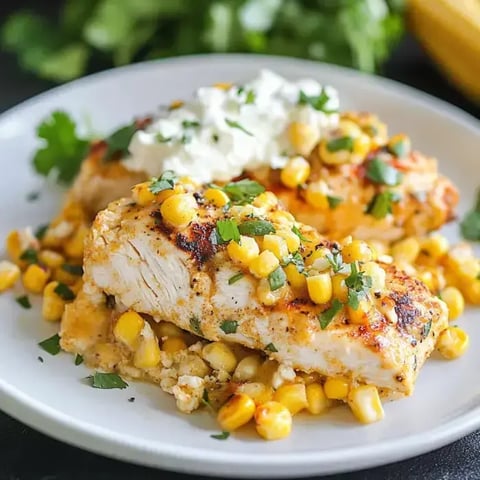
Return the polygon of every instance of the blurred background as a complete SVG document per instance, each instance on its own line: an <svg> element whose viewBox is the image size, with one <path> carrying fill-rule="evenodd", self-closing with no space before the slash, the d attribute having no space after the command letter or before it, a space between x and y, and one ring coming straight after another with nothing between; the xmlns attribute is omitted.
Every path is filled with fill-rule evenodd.
<svg viewBox="0 0 480 480"><path fill-rule="evenodd" d="M479 116L480 89L480 0L52 0L48 2L2 0L0 7L0 23L2 110L24 98L54 85L103 69L139 61L178 55L212 52L246 52L287 55L334 63L384 75L413 85L450 101Z"/></svg>

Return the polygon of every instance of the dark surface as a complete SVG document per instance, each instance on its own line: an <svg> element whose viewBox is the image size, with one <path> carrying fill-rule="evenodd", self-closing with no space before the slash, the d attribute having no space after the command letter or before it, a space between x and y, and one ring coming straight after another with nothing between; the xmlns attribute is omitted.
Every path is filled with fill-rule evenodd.
<svg viewBox="0 0 480 480"><path fill-rule="evenodd" d="M118 480L134 478L140 480L154 479L166 476L180 480L192 478L186 475L170 474L156 470L131 465L101 457L66 445L49 438L0 413L0 480L28 480L32 479L55 480L88 479L97 480ZM325 478L340 480L405 480L422 479L429 480L480 479L480 431L451 445L431 453L413 459L379 468ZM385 76L416 87L457 105L480 118L480 109L467 101L442 78L413 40L407 39L399 48L385 69ZM0 112L31 96L50 88L51 84L37 80L19 71L13 58L0 53ZM5 11L4 4L0 4L0 18Z"/></svg>

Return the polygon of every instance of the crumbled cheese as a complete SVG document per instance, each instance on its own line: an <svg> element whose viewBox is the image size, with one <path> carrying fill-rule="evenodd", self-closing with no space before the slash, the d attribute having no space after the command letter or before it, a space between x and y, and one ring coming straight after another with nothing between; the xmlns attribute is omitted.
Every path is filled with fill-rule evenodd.
<svg viewBox="0 0 480 480"><path fill-rule="evenodd" d="M272 385L274 389L277 389L287 381L292 381L296 378L296 374L293 368L285 365L284 364L280 364L277 369L274 373L272 377Z"/></svg>
<svg viewBox="0 0 480 480"><path fill-rule="evenodd" d="M177 407L181 412L190 413L195 410L200 406L204 390L204 379L196 376L184 375L179 377L177 384L172 388L172 392L176 400Z"/></svg>

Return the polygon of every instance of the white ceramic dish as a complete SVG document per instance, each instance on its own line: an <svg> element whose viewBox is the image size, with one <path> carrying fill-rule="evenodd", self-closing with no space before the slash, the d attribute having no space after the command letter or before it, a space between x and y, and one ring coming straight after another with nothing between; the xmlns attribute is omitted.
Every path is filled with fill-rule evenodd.
<svg viewBox="0 0 480 480"><path fill-rule="evenodd" d="M402 459L434 449L456 439L480 426L480 384L477 380L480 360L480 325L475 311L468 311L459 323L471 334L471 348L463 358L453 363L432 358L422 372L413 398L385 405L386 418L383 422L366 427L356 424L347 409L336 409L323 418L295 418L293 434L286 440L269 443L245 432L226 441L209 438L218 428L206 412L187 416L176 411L172 398L153 386L131 383L127 390L98 390L89 387L83 379L89 374L84 366L74 367L73 358L63 353L53 358L38 348L37 342L53 334L56 328L41 320L38 308L27 311L20 309L13 300L14 294L0 296L0 313L3 337L0 352L0 408L18 419L58 439L106 455L142 464L182 471L226 476L265 477L305 476L365 468ZM36 146L34 127L54 109L65 109L82 122L88 115L96 131L105 132L174 99L189 97L195 87L221 81L243 81L255 75L260 68L267 67L288 77L312 76L339 89L342 107L376 112L390 125L390 131L407 131L419 149L439 157L442 170L462 188L461 213L471 205L478 182L478 153L480 146L480 129L477 121L453 107L404 86L344 69L310 62L283 58L231 55L189 57L137 65L101 73L58 88L30 100L0 116L0 163L1 167L0 210L0 237L13 228L44 223L57 211L60 192L48 188L31 171L29 157ZM42 190L40 201L27 203L26 194L40 186ZM446 230L453 239L456 234L456 226L451 226ZM137 397L133 404L126 401L131 396Z"/></svg>

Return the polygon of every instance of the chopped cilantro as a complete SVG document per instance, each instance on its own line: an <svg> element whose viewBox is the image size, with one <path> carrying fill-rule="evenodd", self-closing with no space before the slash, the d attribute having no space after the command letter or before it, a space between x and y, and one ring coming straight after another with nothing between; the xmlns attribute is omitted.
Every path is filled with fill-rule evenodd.
<svg viewBox="0 0 480 480"><path fill-rule="evenodd" d="M84 275L83 274L83 269L82 265L64 264L63 264L61 268L65 271L73 275L80 276Z"/></svg>
<svg viewBox="0 0 480 480"><path fill-rule="evenodd" d="M75 365L77 366L83 363L84 360L82 355L78 354L76 354L74 362Z"/></svg>
<svg viewBox="0 0 480 480"><path fill-rule="evenodd" d="M335 152L343 150L353 151L353 138L349 136L338 137L327 142L326 147L329 152Z"/></svg>
<svg viewBox="0 0 480 480"><path fill-rule="evenodd" d="M194 333L201 336L203 334L202 331L199 318L196 316L192 316L189 323L190 325L191 330L192 329Z"/></svg>
<svg viewBox="0 0 480 480"><path fill-rule="evenodd" d="M160 132L156 134L155 138L158 143L166 143L170 142L173 138L174 137L167 137L162 134Z"/></svg>
<svg viewBox="0 0 480 480"><path fill-rule="evenodd" d="M431 319L423 325L421 335L423 339L427 338L430 332L432 324L432 320Z"/></svg>
<svg viewBox="0 0 480 480"><path fill-rule="evenodd" d="M359 303L361 298L365 297L366 293L372 286L372 277L365 275L365 273L359 270L358 263L353 261L350 265L351 271L350 275L345 279L345 284L348 289L348 305L354 309L354 310L358 309Z"/></svg>
<svg viewBox="0 0 480 480"><path fill-rule="evenodd" d="M24 250L20 257L20 261L21 259L29 264L34 264L38 263L38 253L35 249L29 248L25 250Z"/></svg>
<svg viewBox="0 0 480 480"><path fill-rule="evenodd" d="M376 194L372 199L368 205L365 212L371 215L377 219L381 219L392 213L392 205L400 200L400 196L396 192L388 191L389 190Z"/></svg>
<svg viewBox="0 0 480 480"><path fill-rule="evenodd" d="M282 287L285 283L287 279L286 275L282 267L277 267L273 272L269 274L268 279L271 291L273 291L277 290Z"/></svg>
<svg viewBox="0 0 480 480"><path fill-rule="evenodd" d="M66 301L70 301L74 299L75 295L73 291L65 284L60 282L56 287L54 291L59 297Z"/></svg>
<svg viewBox="0 0 480 480"><path fill-rule="evenodd" d="M338 206L343 202L343 198L338 196L335 196L327 195L327 199L329 206L331 209L335 209Z"/></svg>
<svg viewBox="0 0 480 480"><path fill-rule="evenodd" d="M464 238L468 240L475 241L480 240L480 189L477 194L477 199L474 208L467 213L460 224L461 232Z"/></svg>
<svg viewBox="0 0 480 480"><path fill-rule="evenodd" d="M35 236L38 240L42 240L45 235L46 231L48 230L49 226L50 225L46 224L44 225L40 225L35 231Z"/></svg>
<svg viewBox="0 0 480 480"><path fill-rule="evenodd" d="M112 373L107 373L95 372L94 375L87 377L91 381L91 385L93 388L104 389L125 389L128 385L119 375Z"/></svg>
<svg viewBox="0 0 480 480"><path fill-rule="evenodd" d="M240 279L244 277L244 273L240 272L236 274L229 278L228 283L230 285L234 284L235 283L240 280Z"/></svg>
<svg viewBox="0 0 480 480"><path fill-rule="evenodd" d="M247 179L243 179L236 182L232 182L225 185L222 189L229 197L232 202L236 204L247 204L252 202L257 196L265 191L265 187L255 181Z"/></svg>
<svg viewBox="0 0 480 480"><path fill-rule="evenodd" d="M275 229L272 223L268 221L262 220L251 220L249 221L245 221L238 226L239 233L243 235L260 236L266 235L268 234L275 233Z"/></svg>
<svg viewBox="0 0 480 480"><path fill-rule="evenodd" d="M334 273L338 273L343 267L344 266L343 259L341 252L337 249L332 249L331 254L327 254L326 257L327 260L330 264Z"/></svg>
<svg viewBox="0 0 480 480"><path fill-rule="evenodd" d="M237 122L233 120L226 118L225 119L226 124L232 128L235 128L240 130L246 134L250 136L253 136L253 134Z"/></svg>
<svg viewBox="0 0 480 480"><path fill-rule="evenodd" d="M196 128L200 127L200 123L197 121L184 120L183 122L182 120L182 127L185 128Z"/></svg>
<svg viewBox="0 0 480 480"><path fill-rule="evenodd" d="M238 322L234 320L227 320L223 321L220 327L222 331L226 334L231 334L236 333L238 326Z"/></svg>
<svg viewBox="0 0 480 480"><path fill-rule="evenodd" d="M246 97L245 104L254 104L256 99L256 95L254 91L253 90L249 90L246 94Z"/></svg>
<svg viewBox="0 0 480 480"><path fill-rule="evenodd" d="M128 147L133 136L137 129L136 124L131 124L122 127L116 130L104 140L107 142L107 148L106 152L104 156L104 161L109 161L113 159L117 156L123 156L128 153Z"/></svg>
<svg viewBox="0 0 480 480"><path fill-rule="evenodd" d="M334 299L332 303L331 307L326 310L319 315L319 320L322 331L329 325L335 316L339 313L343 306L343 305L338 299Z"/></svg>
<svg viewBox="0 0 480 480"><path fill-rule="evenodd" d="M301 241L308 242L312 242L305 237L304 237L298 228L299 227L293 226L291 230L291 231L299 237Z"/></svg>
<svg viewBox="0 0 480 480"><path fill-rule="evenodd" d="M31 308L31 304L28 296L27 295L23 295L16 298L16 302L25 309L29 309Z"/></svg>
<svg viewBox="0 0 480 480"><path fill-rule="evenodd" d="M273 353L278 352L278 351L274 344L273 343L269 343L269 344L265 346L265 350L266 350Z"/></svg>
<svg viewBox="0 0 480 480"><path fill-rule="evenodd" d="M405 137L406 138L401 138L392 144L390 143L388 147L388 150L397 157L403 157L407 156L410 152L411 149L409 140Z"/></svg>
<svg viewBox="0 0 480 480"><path fill-rule="evenodd" d="M56 334L44 340L38 344L41 348L51 355L56 355L61 351L60 344L60 338L58 334Z"/></svg>
<svg viewBox="0 0 480 480"><path fill-rule="evenodd" d="M161 176L157 178L153 178L149 187L150 193L157 194L165 190L173 190L177 178L174 172L170 170L166 170Z"/></svg>
<svg viewBox="0 0 480 480"><path fill-rule="evenodd" d="M240 242L240 233L236 221L232 219L227 219L225 220L221 220L217 221L216 228L217 238L221 241L218 243L224 243L228 242L232 240L236 242Z"/></svg>
<svg viewBox="0 0 480 480"><path fill-rule="evenodd" d="M219 434L213 434L209 436L212 438L218 440L225 440L229 438L230 434L230 432L226 431L224 431Z"/></svg>
<svg viewBox="0 0 480 480"><path fill-rule="evenodd" d="M396 169L380 159L381 158L373 158L368 164L366 171L366 177L370 180L375 183L391 186L395 186L399 184L402 180L403 174Z"/></svg>
<svg viewBox="0 0 480 480"><path fill-rule="evenodd" d="M296 268L299 273L304 273L305 268L303 256L298 252L294 252L296 253L289 255L285 258L284 258L282 262L282 266L286 266L289 264L293 264Z"/></svg>
<svg viewBox="0 0 480 480"><path fill-rule="evenodd" d="M327 94L325 89L323 87L319 95L315 96L309 96L302 91L300 91L298 102L298 104L303 105L309 105L316 110L321 111L325 113L333 113L337 110L327 109L326 106L330 99L329 95Z"/></svg>

